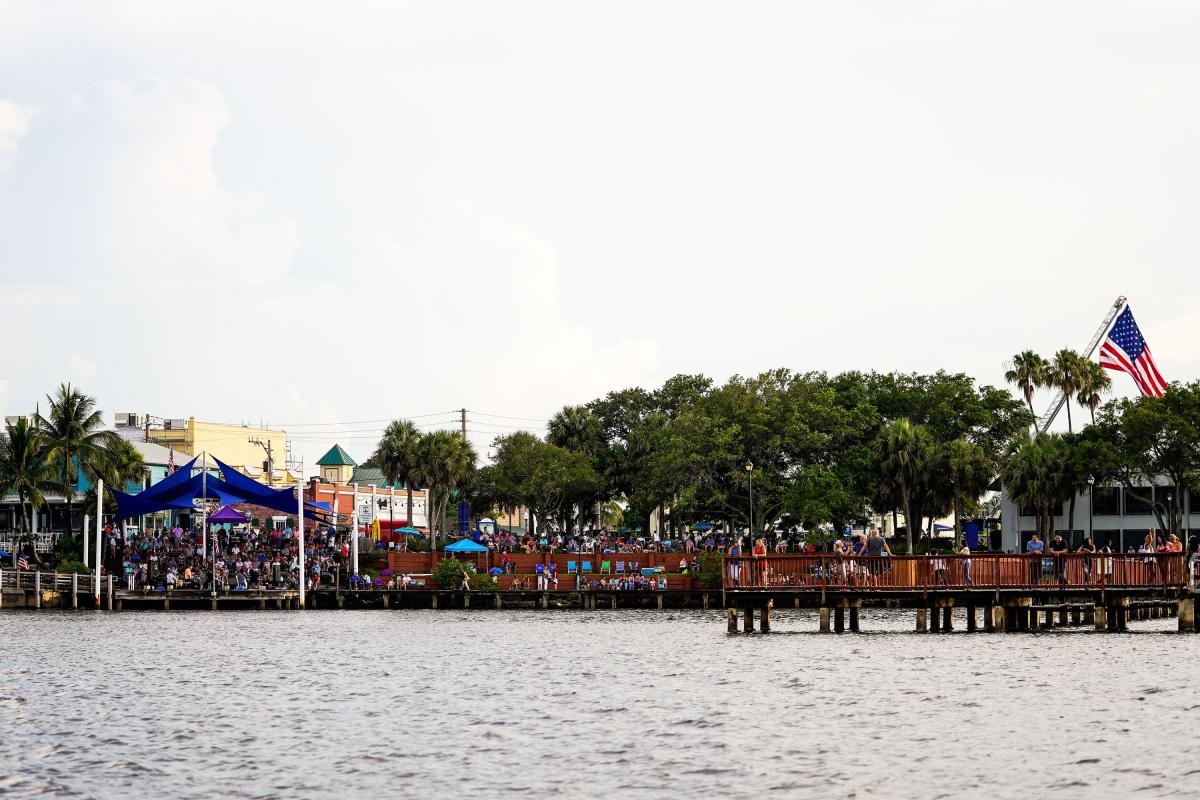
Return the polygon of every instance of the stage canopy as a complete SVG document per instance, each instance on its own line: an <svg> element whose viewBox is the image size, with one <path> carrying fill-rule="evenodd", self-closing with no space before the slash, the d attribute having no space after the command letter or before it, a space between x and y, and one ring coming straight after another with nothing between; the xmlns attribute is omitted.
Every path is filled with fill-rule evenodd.
<svg viewBox="0 0 1200 800"><path fill-rule="evenodd" d="M212 459L221 477L210 475L205 477L202 470L193 475L193 470L200 470L194 458L171 475L140 493L130 494L112 489L118 505L116 520L167 510L194 510L193 501L207 497L218 501L224 506L242 503L249 503L285 513L294 513L298 511L294 489L272 489L257 482L217 459ZM329 509L305 501L306 513L329 515Z"/></svg>
<svg viewBox="0 0 1200 800"><path fill-rule="evenodd" d="M234 523L243 523L247 521L247 517L243 514L230 506L225 506L207 518L208 523L223 523L227 522Z"/></svg>

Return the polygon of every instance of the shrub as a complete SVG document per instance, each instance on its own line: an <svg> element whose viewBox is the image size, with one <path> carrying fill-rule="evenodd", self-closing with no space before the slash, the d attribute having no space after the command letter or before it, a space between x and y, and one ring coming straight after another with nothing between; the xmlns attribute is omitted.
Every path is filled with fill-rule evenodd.
<svg viewBox="0 0 1200 800"><path fill-rule="evenodd" d="M74 560L68 560L64 561L60 561L54 570L61 573L72 573L89 574L93 571L89 566L80 561Z"/></svg>
<svg viewBox="0 0 1200 800"><path fill-rule="evenodd" d="M473 563L451 558L439 561L433 570L432 575L433 579L437 581L439 587L443 589L457 589L461 586L464 569L469 576L475 576L477 572ZM475 578L471 578L473 587Z"/></svg>
<svg viewBox="0 0 1200 800"><path fill-rule="evenodd" d="M699 568L698 578L701 589L722 589L722 554L718 552L701 552L696 558Z"/></svg>

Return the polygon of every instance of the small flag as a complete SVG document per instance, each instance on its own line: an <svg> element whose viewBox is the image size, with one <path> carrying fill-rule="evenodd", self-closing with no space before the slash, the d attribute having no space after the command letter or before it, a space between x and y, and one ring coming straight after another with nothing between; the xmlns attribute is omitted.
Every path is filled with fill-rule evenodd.
<svg viewBox="0 0 1200 800"><path fill-rule="evenodd" d="M173 451L173 446L169 451L168 471L168 475L174 474L175 468L174 458Z"/></svg>
<svg viewBox="0 0 1200 800"><path fill-rule="evenodd" d="M29 570L29 563L27 557L24 555L19 555L17 563L18 569L23 570Z"/></svg>
<svg viewBox="0 0 1200 800"><path fill-rule="evenodd" d="M1119 315L1102 346L1099 355L1099 366L1112 370L1125 372L1131 375L1143 396L1162 397L1168 387L1155 365L1150 350L1135 321L1130 308L1126 306L1125 310Z"/></svg>

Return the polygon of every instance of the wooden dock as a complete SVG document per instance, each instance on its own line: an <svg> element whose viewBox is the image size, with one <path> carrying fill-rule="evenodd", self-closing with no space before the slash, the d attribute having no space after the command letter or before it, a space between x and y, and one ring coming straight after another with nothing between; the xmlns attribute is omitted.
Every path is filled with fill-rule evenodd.
<svg viewBox="0 0 1200 800"><path fill-rule="evenodd" d="M739 610L743 631L753 631L757 614L759 631L770 631L772 610L783 607L819 609L820 632L859 632L863 602L916 610L916 632L952 632L955 607L965 609L968 631L1028 631L1060 625L1091 625L1102 631L1125 631L1129 620L1177 615L1181 632L1195 632L1195 576L1181 554L1068 554L1057 556L978 554L964 556L849 557L787 554L752 557L725 557L723 565L724 604L728 610L728 631L737 631Z"/></svg>

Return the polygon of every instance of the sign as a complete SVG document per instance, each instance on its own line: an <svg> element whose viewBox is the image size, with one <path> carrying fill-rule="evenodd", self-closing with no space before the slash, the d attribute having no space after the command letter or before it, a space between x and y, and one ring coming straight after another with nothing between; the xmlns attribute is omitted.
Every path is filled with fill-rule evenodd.
<svg viewBox="0 0 1200 800"><path fill-rule="evenodd" d="M357 520L360 525L369 526L374 520L374 505L369 495L364 496L360 496L357 511Z"/></svg>

